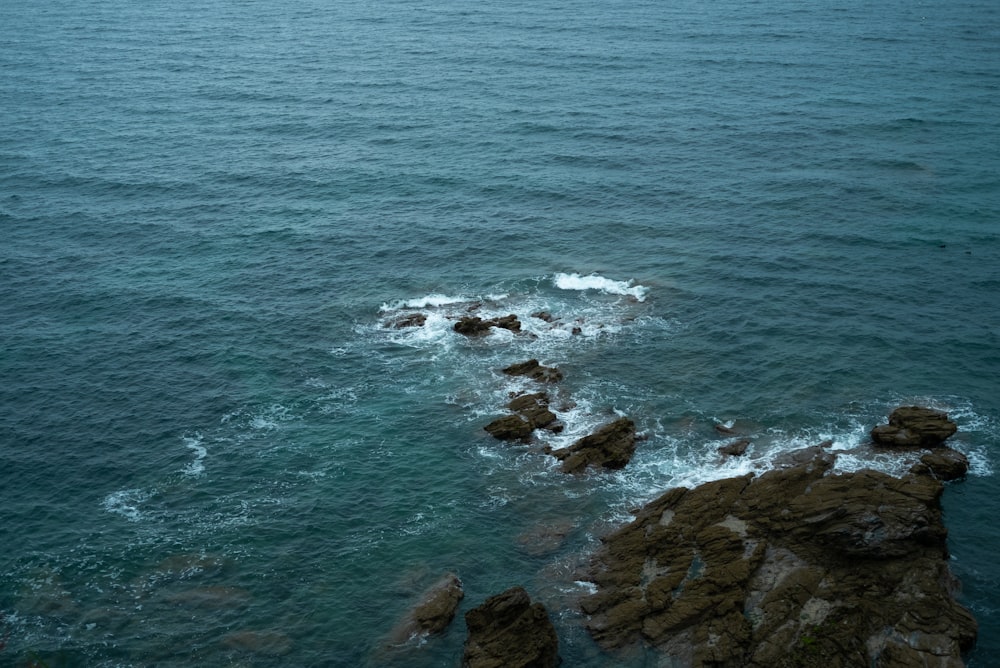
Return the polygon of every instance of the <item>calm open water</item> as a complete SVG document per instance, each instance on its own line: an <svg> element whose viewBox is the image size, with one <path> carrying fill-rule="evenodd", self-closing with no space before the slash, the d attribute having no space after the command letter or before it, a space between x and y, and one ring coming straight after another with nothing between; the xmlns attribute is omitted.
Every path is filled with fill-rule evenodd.
<svg viewBox="0 0 1000 668"><path fill-rule="evenodd" d="M1000 410L1000 6L989 0L750 2L535 0L486 3L457 0L141 2L0 2L0 540L0 665L99 666L456 666L465 636L463 620L421 646L385 647L390 632L424 587L449 569L465 581L463 612L516 583L547 605L559 631L566 666L609 666L582 629L573 601L586 590L575 570L607 529L666 488L767 468L774 455L828 438L850 451L901 402L947 408L961 428L953 443L973 460L969 479L948 487L944 500L955 572L982 631L969 665L988 666L1000 650L999 502ZM537 449L496 443L482 430L514 391L531 387L497 371L534 356L567 376L554 395L567 431L545 441L565 445L617 414L629 414L649 436L624 472L567 478ZM474 304L486 315L518 314L531 337L501 332L474 342L449 329ZM747 459L719 463L715 423L733 424L755 438ZM839 466L904 471L905 462L845 451ZM383 326L416 310L429 316L424 328ZM553 546L534 538L551 529L567 537ZM625 664L655 666L655 657L634 655ZM530 315L542 309L559 319L553 325Z"/></svg>

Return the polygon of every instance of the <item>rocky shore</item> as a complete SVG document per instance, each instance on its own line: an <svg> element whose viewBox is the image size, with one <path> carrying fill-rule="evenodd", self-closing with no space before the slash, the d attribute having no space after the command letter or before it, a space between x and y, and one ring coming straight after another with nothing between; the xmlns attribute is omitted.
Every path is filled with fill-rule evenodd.
<svg viewBox="0 0 1000 668"><path fill-rule="evenodd" d="M581 622L614 666L619 654L641 645L660 654L658 665L748 668L822 666L960 667L977 637L977 621L955 598L958 585L948 569L947 535L940 504L946 481L962 479L970 466L965 456L945 443L958 429L945 413L925 407L905 406L894 410L887 424L873 427L867 448L916 462L899 478L873 470L837 473L832 441L786 453L769 470L668 491L635 512L634 520L606 535L576 577L593 588L577 602ZM558 639L547 610L519 586L484 600L465 614L467 636L461 665L468 668L558 666ZM594 474L627 466L641 439L632 420L622 415L565 448L540 450L558 460L563 473ZM484 427L499 442L530 442L538 429L559 433L565 427L550 407L549 391L519 392L505 406L509 413ZM413 633L439 633L461 602L461 593L430 593L423 599L441 601L446 609L432 629L415 613L404 628ZM501 370L550 387L562 380L562 372L532 359ZM515 316L490 320L463 317L454 330L466 336L486 336L492 327L519 331ZM715 425L719 435L730 439L717 449L722 459L746 456L754 441L729 426Z"/></svg>

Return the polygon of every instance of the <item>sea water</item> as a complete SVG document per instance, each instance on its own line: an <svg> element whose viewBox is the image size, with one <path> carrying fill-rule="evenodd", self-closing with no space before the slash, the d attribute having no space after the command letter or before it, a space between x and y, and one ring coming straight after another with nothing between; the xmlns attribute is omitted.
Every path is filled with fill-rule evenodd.
<svg viewBox="0 0 1000 668"><path fill-rule="evenodd" d="M141 2L11 2L0 3L0 638L0 664L66 666L455 666L466 634L461 614L510 586L522 585L551 612L566 666L656 665L642 653L610 659L589 640L578 607L589 553L638 506L671 487L766 470L782 452L832 439L841 471L870 467L901 474L913 461L869 450L866 433L900 404L946 409L960 428L951 443L972 460L968 480L947 485L943 501L958 595L981 623L970 666L988 666L1000 648L997 469L1000 427L1000 8L993 2L743 2L542 0L476 3L459 0ZM503 444L482 431L514 393L538 388L499 370L530 358L561 369L566 379L548 390L564 429L527 445ZM542 447L561 447L622 414L644 434L633 461L622 471L566 477ZM443 635L393 646L390 634L426 586L448 570L460 575L467 593L455 622ZM524 329L469 340L451 330L457 318L514 314ZM746 457L721 460L718 424L753 438ZM425 314L422 327L395 328L400 317Z"/></svg>

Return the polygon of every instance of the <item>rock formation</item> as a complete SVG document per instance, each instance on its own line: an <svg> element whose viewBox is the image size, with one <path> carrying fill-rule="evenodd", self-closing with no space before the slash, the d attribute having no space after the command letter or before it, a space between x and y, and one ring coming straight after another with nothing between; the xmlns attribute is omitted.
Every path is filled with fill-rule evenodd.
<svg viewBox="0 0 1000 668"><path fill-rule="evenodd" d="M454 331L460 334L471 337L477 337L489 334L492 327L496 327L506 329L515 333L521 333L521 324L515 314L509 314L511 315L485 320L477 316L466 316L461 318L453 327Z"/></svg>
<svg viewBox="0 0 1000 668"><path fill-rule="evenodd" d="M414 313L405 315L399 317L390 323L385 324L386 327L391 327L398 329L413 327L422 327L426 322L427 316L422 313Z"/></svg>
<svg viewBox="0 0 1000 668"><path fill-rule="evenodd" d="M636 448L636 429L633 420L623 417L603 426L595 432L577 441L569 447L551 451L552 455L563 462L562 471L568 473L580 473L589 466L607 469L622 469L630 460Z"/></svg>
<svg viewBox="0 0 1000 668"><path fill-rule="evenodd" d="M563 376L560 370L554 367L546 367L540 364L537 359L531 359L525 362L512 365L502 370L504 374L514 376L526 376L540 382L551 383L556 383L562 380Z"/></svg>
<svg viewBox="0 0 1000 668"><path fill-rule="evenodd" d="M945 447L935 449L921 457L920 462L910 470L915 473L928 473L940 480L948 481L964 478L969 468L969 461L965 455L953 449Z"/></svg>
<svg viewBox="0 0 1000 668"><path fill-rule="evenodd" d="M535 429L543 428L555 432L562 431L562 425L558 424L557 417L549 408L549 397L544 393L534 393L517 396L507 404L513 414L501 417L493 421L485 427L486 431L496 438L502 440L520 440L527 439Z"/></svg>
<svg viewBox="0 0 1000 668"><path fill-rule="evenodd" d="M962 666L960 655L973 645L978 627L971 614L954 601L939 500L943 484L930 476L911 474L899 479L869 469L849 474L830 474L834 455L814 447L807 461L755 477L751 475L708 483L693 489L672 489L642 509L633 522L606 538L594 558L591 577L599 590L581 602L593 637L605 648L619 648L639 640L658 648L674 665L727 667L858 666Z"/></svg>
<svg viewBox="0 0 1000 668"><path fill-rule="evenodd" d="M526 591L520 587L515 587L484 601L482 605L467 612L465 616L468 634L464 649L463 668L550 668L559 664L558 641L555 630L544 606L540 603L532 603Z"/></svg>
<svg viewBox="0 0 1000 668"><path fill-rule="evenodd" d="M888 425L877 425L871 432L871 436L876 445L895 447L922 447L933 448L940 445L957 431L957 425L949 420L946 413L928 408L913 406L895 408L890 416Z"/></svg>
<svg viewBox="0 0 1000 668"><path fill-rule="evenodd" d="M721 454L729 456L742 456L746 451L748 447L751 443L751 439L739 439L741 440L734 441L724 446L719 447L717 451Z"/></svg>
<svg viewBox="0 0 1000 668"><path fill-rule="evenodd" d="M410 639L444 631L451 622L464 595L462 584L459 578L453 573L448 573L440 579L424 592L419 601L407 614L403 620L390 634L390 642L395 644L405 642Z"/></svg>

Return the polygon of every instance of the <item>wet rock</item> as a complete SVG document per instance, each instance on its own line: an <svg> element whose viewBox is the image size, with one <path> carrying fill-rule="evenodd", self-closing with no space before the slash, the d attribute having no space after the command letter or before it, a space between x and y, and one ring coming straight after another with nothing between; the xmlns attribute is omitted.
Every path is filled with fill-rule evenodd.
<svg viewBox="0 0 1000 668"><path fill-rule="evenodd" d="M896 408L890 416L888 425L877 425L871 432L871 436L876 445L892 447L922 447L933 448L940 445L957 431L957 425L949 420L945 412L923 407L909 406Z"/></svg>
<svg viewBox="0 0 1000 668"><path fill-rule="evenodd" d="M530 316L541 320L548 323L553 323L556 319L549 312L545 311L539 311L532 314Z"/></svg>
<svg viewBox="0 0 1000 668"><path fill-rule="evenodd" d="M454 573L448 573L440 579L424 592L419 601L407 614L403 620L390 635L390 642L398 644L416 638L444 631L453 619L460 603L464 596L464 591L460 579Z"/></svg>
<svg viewBox="0 0 1000 668"><path fill-rule="evenodd" d="M534 428L529 421L519 415L507 415L493 421L483 428L494 437L500 440L523 440L529 438L533 432Z"/></svg>
<svg viewBox="0 0 1000 668"><path fill-rule="evenodd" d="M777 666L961 666L961 654L974 644L977 622L952 598L946 539L939 502L943 484L929 476L908 475L900 479L869 470L833 475L831 454L811 449L813 459L756 477L750 475L707 483L692 489L672 489L643 508L634 521L606 538L594 558L590 576L598 591L580 602L592 636L609 650L640 641L659 649L668 665L704 665L758 668Z"/></svg>
<svg viewBox="0 0 1000 668"><path fill-rule="evenodd" d="M719 433L725 435L736 435L739 433L734 429L732 428L720 423L714 424L714 429Z"/></svg>
<svg viewBox="0 0 1000 668"><path fill-rule="evenodd" d="M472 337L477 337L489 334L492 325L490 321L485 321L481 318L477 316L464 316L453 327L454 331L465 336Z"/></svg>
<svg viewBox="0 0 1000 668"><path fill-rule="evenodd" d="M920 462L911 469L915 473L928 473L939 480L948 481L964 478L969 468L968 458L963 454L951 448L943 447L935 449L921 457Z"/></svg>
<svg viewBox="0 0 1000 668"><path fill-rule="evenodd" d="M636 443L636 430L634 422L628 418L621 418L599 428L596 432L577 441L569 447L552 451L551 454L563 462L562 471L568 473L578 473L590 466L607 469L620 469L627 465L635 451Z"/></svg>
<svg viewBox="0 0 1000 668"><path fill-rule="evenodd" d="M563 376L560 370L554 367L547 367L540 364L537 359L531 359L525 362L514 364L501 370L504 374L514 376L526 376L536 381L548 383L555 383L561 381Z"/></svg>
<svg viewBox="0 0 1000 668"><path fill-rule="evenodd" d="M272 631L238 631L226 635L220 641L226 647L239 651L269 656L283 656L291 651L292 643L289 637L283 633Z"/></svg>
<svg viewBox="0 0 1000 668"><path fill-rule="evenodd" d="M748 447L751 443L751 439L741 439L730 443L717 449L720 454L728 456L742 456L746 451Z"/></svg>
<svg viewBox="0 0 1000 668"><path fill-rule="evenodd" d="M544 393L534 393L518 396L508 403L508 408L527 420L533 429L550 428L556 423L557 417L549 408L549 396Z"/></svg>
<svg viewBox="0 0 1000 668"><path fill-rule="evenodd" d="M540 603L532 603L526 591L520 587L514 587L485 601L482 605L467 612L465 616L468 634L464 649L463 668L550 668L559 665L558 640L553 625L544 606Z"/></svg>
<svg viewBox="0 0 1000 668"><path fill-rule="evenodd" d="M496 327L506 329L515 333L521 333L521 324L516 315L513 314L492 319L485 320L477 316L465 316L458 320L453 327L454 331L460 334L470 337L478 337L488 335L492 327Z"/></svg>
<svg viewBox="0 0 1000 668"><path fill-rule="evenodd" d="M386 327L390 327L398 329L413 327L420 327L425 324L427 317L424 313L414 313L410 314L402 315L390 323L386 323Z"/></svg>

